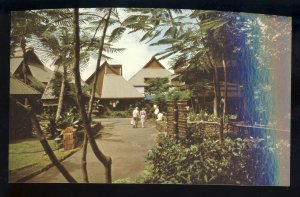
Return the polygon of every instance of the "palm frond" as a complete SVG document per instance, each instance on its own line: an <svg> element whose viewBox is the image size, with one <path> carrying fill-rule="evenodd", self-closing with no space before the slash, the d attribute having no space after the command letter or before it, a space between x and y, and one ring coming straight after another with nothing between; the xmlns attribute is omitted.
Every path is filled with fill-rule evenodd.
<svg viewBox="0 0 300 197"><path fill-rule="evenodd" d="M122 36L126 29L125 27L118 27L114 29L111 34L109 38L108 42L115 42L119 40Z"/></svg>

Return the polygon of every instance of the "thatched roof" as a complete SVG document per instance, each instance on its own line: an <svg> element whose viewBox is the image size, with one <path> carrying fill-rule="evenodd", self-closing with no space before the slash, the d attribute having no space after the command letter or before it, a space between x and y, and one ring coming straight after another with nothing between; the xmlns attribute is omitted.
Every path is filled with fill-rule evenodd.
<svg viewBox="0 0 300 197"><path fill-rule="evenodd" d="M51 75L53 71L52 71L46 67L45 66L41 67L39 66L41 65L33 64L29 64L29 68L33 76L34 77L41 82L42 82L46 83L50 81Z"/></svg>
<svg viewBox="0 0 300 197"><path fill-rule="evenodd" d="M37 55L35 54L33 49L31 48L30 47L27 51L29 57L28 58L28 65L29 71L32 75L35 78L39 81L45 83L46 83L50 80L52 72L50 69L43 65L43 64L39 59ZM10 57L10 72L14 75L20 68L22 64L23 60L23 55L21 49L17 49L12 57Z"/></svg>
<svg viewBox="0 0 300 197"><path fill-rule="evenodd" d="M103 85L101 94L101 98L104 99L125 99L140 98L144 98L144 96L140 93L122 77L122 76L114 74L105 74L103 80Z"/></svg>
<svg viewBox="0 0 300 197"><path fill-rule="evenodd" d="M55 76L55 72L57 72L57 71L61 73L63 72L63 66L59 67L56 65L55 64L56 69L51 75L50 80L48 82L41 99L44 100L55 100L59 99L53 94L53 88L52 90L53 84L52 78L53 80ZM87 85L82 79L81 82L81 86L87 86ZM75 81L73 77L72 80L69 82L75 84Z"/></svg>
<svg viewBox="0 0 300 197"><path fill-rule="evenodd" d="M163 66L157 59L153 57L150 61L129 80L130 84L131 84L134 86L146 86L149 85L145 83L145 78L170 78L172 74L172 73ZM159 66L153 67L151 66L151 62L152 63L154 62Z"/></svg>
<svg viewBox="0 0 300 197"><path fill-rule="evenodd" d="M41 93L32 87L17 79L11 76L10 79L10 95L41 95Z"/></svg>
<svg viewBox="0 0 300 197"><path fill-rule="evenodd" d="M96 98L107 99L125 99L144 98L144 96L140 93L127 81L122 77L122 65L111 65L106 62L104 62L101 66L99 72L98 79L100 86L97 86L96 97ZM94 72L86 81L87 84L92 84L95 74ZM99 76L103 76L104 77L99 77ZM99 81L99 80L103 80L104 81Z"/></svg>

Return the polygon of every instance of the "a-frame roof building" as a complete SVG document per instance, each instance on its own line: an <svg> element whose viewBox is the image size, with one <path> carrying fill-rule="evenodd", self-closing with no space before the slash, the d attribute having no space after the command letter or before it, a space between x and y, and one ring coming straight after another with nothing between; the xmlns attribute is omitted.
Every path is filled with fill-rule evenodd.
<svg viewBox="0 0 300 197"><path fill-rule="evenodd" d="M140 99L145 97L137 91L130 83L123 78L122 73L122 65L111 65L106 62L104 62L101 66L98 74L98 78L96 86L96 96L97 98L106 99ZM95 73L93 73L86 81L86 83L90 85L93 84Z"/></svg>
<svg viewBox="0 0 300 197"><path fill-rule="evenodd" d="M152 57L150 61L140 70L128 80L134 86L147 86L146 82L145 84L145 79L150 78L168 78L173 74L168 70L154 57Z"/></svg>
<svg viewBox="0 0 300 197"><path fill-rule="evenodd" d="M144 94L144 87L148 86L148 84L144 82L148 79L153 78L166 78L170 79L172 73L168 70L153 56L150 60L150 61L146 63L144 67L141 69L129 79L130 84L134 86L140 93Z"/></svg>

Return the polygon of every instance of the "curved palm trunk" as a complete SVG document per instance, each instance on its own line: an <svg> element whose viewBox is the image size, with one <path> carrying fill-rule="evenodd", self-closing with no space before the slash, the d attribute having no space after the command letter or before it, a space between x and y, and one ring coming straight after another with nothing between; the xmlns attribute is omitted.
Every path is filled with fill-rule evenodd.
<svg viewBox="0 0 300 197"><path fill-rule="evenodd" d="M44 150L53 164L54 164L63 176L65 177L68 182L73 183L78 183L58 160L56 157L42 132L40 125L36 116L34 112L30 107L22 105L22 104L15 100L16 99L11 98L14 102L25 110L26 110L29 117L34 127L41 144L42 145Z"/></svg>
<svg viewBox="0 0 300 197"><path fill-rule="evenodd" d="M66 77L66 69L64 65L63 67L63 73L61 85L61 89L60 92L58 105L56 115L55 122L57 122L60 117L63 106L64 100L65 89Z"/></svg>
<svg viewBox="0 0 300 197"><path fill-rule="evenodd" d="M26 85L27 83L27 76L26 72L28 65L28 58L26 52L26 42L25 37L22 37L20 45L21 45L21 47L23 55L22 71L24 82ZM28 104L28 99L26 96L25 101L25 106L29 105Z"/></svg>
<svg viewBox="0 0 300 197"><path fill-rule="evenodd" d="M105 25L103 30L102 37L100 41L100 47L98 52L98 56L95 74L94 77L93 86L91 96L89 101L88 112L88 118L90 121L91 123L91 116L93 108L93 105L95 97L96 87L98 78L100 63L101 61L104 44L106 33L109 23L110 16L112 9L110 7L108 15L105 21ZM87 164L86 160L87 148L88 139L86 134L85 133L84 139L82 153L82 166L83 180L87 183L88 183Z"/></svg>
<svg viewBox="0 0 300 197"><path fill-rule="evenodd" d="M79 31L79 21L78 23L79 13L78 8L74 8L73 28L74 36L73 40L74 46L74 60L73 69L75 80L75 84L77 96L77 101L80 113L88 140L89 140L91 147L95 155L100 162L104 165L105 169L106 180L107 184L112 182L111 173L111 165L112 161L110 157L103 154L98 147L94 138L92 134L92 130L90 125L90 121L88 117L84 106L84 102L82 96L81 82L80 78L79 63L80 44Z"/></svg>

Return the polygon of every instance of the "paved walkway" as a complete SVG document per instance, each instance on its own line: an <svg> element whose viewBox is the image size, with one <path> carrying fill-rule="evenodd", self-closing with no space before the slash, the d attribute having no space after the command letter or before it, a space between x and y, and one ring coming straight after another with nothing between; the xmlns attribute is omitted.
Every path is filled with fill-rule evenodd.
<svg viewBox="0 0 300 197"><path fill-rule="evenodd" d="M155 145L156 141L157 132L154 125L149 123L145 128L133 128L130 124L130 118L122 118L117 119L97 119L104 125L104 129L101 130L102 135L95 140L103 153L112 157L112 177L113 181L125 178L135 178L144 168L146 164L145 156L147 155L148 150L152 148ZM88 145L87 162L88 174L90 183L104 183L105 181L103 165L97 160L90 147ZM38 175L27 181L27 183L68 183L55 167L53 167L48 170ZM70 173L78 182L82 182L81 161L81 156L82 152L78 151L64 161L62 163Z"/></svg>

